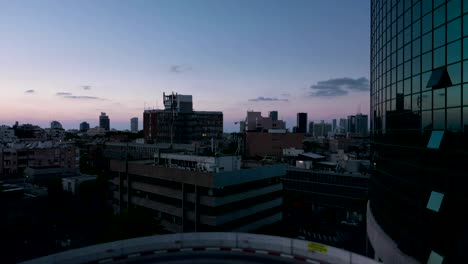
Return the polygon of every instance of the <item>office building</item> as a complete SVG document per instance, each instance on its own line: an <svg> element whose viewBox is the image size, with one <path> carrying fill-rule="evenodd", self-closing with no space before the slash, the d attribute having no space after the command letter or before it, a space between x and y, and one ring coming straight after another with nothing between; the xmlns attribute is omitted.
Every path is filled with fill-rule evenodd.
<svg viewBox="0 0 468 264"><path fill-rule="evenodd" d="M251 168L241 169L241 161L239 156L204 156L174 153L167 153L160 151L153 160L129 162L127 166L125 161L117 160L112 160L109 167L116 175L113 181L116 187L114 194L114 210L118 213L127 208L142 207L150 209L166 230L172 232L233 231L240 232L248 232L258 229L263 226L279 222L282 218L282 185L279 178L286 173L286 167L282 165L274 165Z"/></svg>
<svg viewBox="0 0 468 264"><path fill-rule="evenodd" d="M85 131L89 130L90 126L88 122L84 122L80 123L80 132L87 132Z"/></svg>
<svg viewBox="0 0 468 264"><path fill-rule="evenodd" d="M356 116L356 133L362 136L367 136L368 134L368 115L358 114Z"/></svg>
<svg viewBox="0 0 468 264"><path fill-rule="evenodd" d="M52 121L50 125L50 128L53 129L63 129L62 124L60 122L56 121Z"/></svg>
<svg viewBox="0 0 468 264"><path fill-rule="evenodd" d="M356 133L356 116L352 115L351 115L347 117L347 132L352 133Z"/></svg>
<svg viewBox="0 0 468 264"><path fill-rule="evenodd" d="M132 119L131 117L130 124L131 128L131 132L135 132L134 133L138 132L138 119L137 117L133 117Z"/></svg>
<svg viewBox="0 0 468 264"><path fill-rule="evenodd" d="M337 121L338 120L334 119L332 121L332 132L336 132L337 126Z"/></svg>
<svg viewBox="0 0 468 264"><path fill-rule="evenodd" d="M314 122L309 122L309 126L308 133L311 135L309 136L314 136Z"/></svg>
<svg viewBox="0 0 468 264"><path fill-rule="evenodd" d="M317 137L328 137L328 133L332 131L332 125L328 123L325 123L324 120L320 120L322 121L319 123L314 124L314 136Z"/></svg>
<svg viewBox="0 0 468 264"><path fill-rule="evenodd" d="M107 114L103 112L101 112L101 115L99 117L99 127L104 129L106 131L110 131L110 121L109 116L105 115Z"/></svg>
<svg viewBox="0 0 468 264"><path fill-rule="evenodd" d="M278 119L278 111L270 111L269 113L269 117L270 117L272 121L277 121Z"/></svg>
<svg viewBox="0 0 468 264"><path fill-rule="evenodd" d="M297 113L297 133L306 133L307 131L307 113Z"/></svg>
<svg viewBox="0 0 468 264"><path fill-rule="evenodd" d="M212 139L221 139L223 131L223 113L216 111L193 111L192 95L182 95L173 93L169 95L163 94L163 97L165 109L145 110L143 114L143 129L146 142L157 143L186 143L210 141Z"/></svg>
<svg viewBox="0 0 468 264"><path fill-rule="evenodd" d="M347 119L343 118L340 118L339 125L341 131L345 133L347 132Z"/></svg>
<svg viewBox="0 0 468 264"><path fill-rule="evenodd" d="M371 0L371 134L374 170L370 183L370 201L367 214L367 230L370 243L375 251L375 258L387 263L466 263L466 246L468 242L467 218L465 212L468 207L466 162L468 158L468 60L468 40L462 36L467 35L466 16L462 15L468 11L468 2L459 0L445 1L387 1Z"/></svg>

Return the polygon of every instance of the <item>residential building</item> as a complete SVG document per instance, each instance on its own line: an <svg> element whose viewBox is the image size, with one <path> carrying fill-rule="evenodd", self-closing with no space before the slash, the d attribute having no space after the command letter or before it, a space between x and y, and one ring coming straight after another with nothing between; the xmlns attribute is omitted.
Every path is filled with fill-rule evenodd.
<svg viewBox="0 0 468 264"><path fill-rule="evenodd" d="M297 113L297 133L306 133L307 131L307 113Z"/></svg>
<svg viewBox="0 0 468 264"><path fill-rule="evenodd" d="M15 132L13 128L11 128L8 126L3 125L1 126L0 127L0 142L12 142L16 140Z"/></svg>
<svg viewBox="0 0 468 264"><path fill-rule="evenodd" d="M88 122L84 122L80 123L80 132L85 132L89 130L90 128L90 126Z"/></svg>
<svg viewBox="0 0 468 264"><path fill-rule="evenodd" d="M109 116L105 115L107 114L103 112L101 112L101 115L99 117L99 127L104 129L106 131L110 131L110 121Z"/></svg>
<svg viewBox="0 0 468 264"><path fill-rule="evenodd" d="M137 117L133 117L132 119L131 117L130 124L131 128L131 132L136 133L138 132L138 119Z"/></svg>
<svg viewBox="0 0 468 264"><path fill-rule="evenodd" d="M244 132L265 132L271 129L279 129L281 130L286 129L286 123L282 120L274 119L275 115L277 117L277 112L273 110L276 114L271 112L270 113L269 117L263 117L260 112L248 111L246 118L244 122Z"/></svg>
<svg viewBox="0 0 468 264"><path fill-rule="evenodd" d="M176 94L173 93L169 95L163 94L164 103L165 109L145 110L143 114L143 127L146 142L153 143L181 143L206 142L212 139L219 140L222 138L223 128L223 113L215 111L194 111L192 107L192 96Z"/></svg>
<svg viewBox="0 0 468 264"><path fill-rule="evenodd" d="M371 0L371 69L370 73L371 95L370 99L372 155L375 168L370 181L370 200L367 215L367 230L369 241L375 252L375 258L387 263L464 263L466 259L466 246L468 242L468 230L465 210L468 206L466 187L468 183L466 163L468 159L468 116L467 61L463 61L468 51L467 40L461 38L466 34L463 15L468 9L468 3L464 1L387 1Z"/></svg>
<svg viewBox="0 0 468 264"><path fill-rule="evenodd" d="M117 160L112 160L109 167L115 176L113 181L116 187L113 194L114 200L114 209L117 213L127 208L143 207L151 210L165 229L171 232L235 231L240 232L247 232L255 230L263 226L279 222L282 218L281 208L283 199L281 195L282 187L280 177L285 174L286 167L282 165L275 165L241 169L241 161L239 156L201 156L185 154L159 152L153 160L128 162Z"/></svg>

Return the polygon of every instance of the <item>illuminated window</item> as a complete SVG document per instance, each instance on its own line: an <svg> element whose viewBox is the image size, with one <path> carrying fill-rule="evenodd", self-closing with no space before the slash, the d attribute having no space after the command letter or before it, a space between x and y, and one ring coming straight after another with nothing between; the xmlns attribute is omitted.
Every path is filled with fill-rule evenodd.
<svg viewBox="0 0 468 264"><path fill-rule="evenodd" d="M434 149L439 149L444 133L444 131L432 131L432 133L429 141L427 145L427 148Z"/></svg>
<svg viewBox="0 0 468 264"><path fill-rule="evenodd" d="M432 191L428 202L426 208L432 210L436 212L439 212L440 207L445 194L433 191Z"/></svg>

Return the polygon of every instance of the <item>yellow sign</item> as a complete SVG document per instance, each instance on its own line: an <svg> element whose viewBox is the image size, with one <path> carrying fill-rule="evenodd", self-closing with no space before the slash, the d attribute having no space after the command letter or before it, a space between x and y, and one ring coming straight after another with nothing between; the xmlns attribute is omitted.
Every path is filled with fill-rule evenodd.
<svg viewBox="0 0 468 264"><path fill-rule="evenodd" d="M308 244L308 249L309 251L313 251L323 253L327 253L327 246L324 246L326 245L310 242Z"/></svg>

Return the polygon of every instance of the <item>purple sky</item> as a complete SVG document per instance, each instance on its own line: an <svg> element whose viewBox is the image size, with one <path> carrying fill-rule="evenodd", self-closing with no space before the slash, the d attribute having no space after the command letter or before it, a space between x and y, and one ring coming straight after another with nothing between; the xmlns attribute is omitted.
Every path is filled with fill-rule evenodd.
<svg viewBox="0 0 468 264"><path fill-rule="evenodd" d="M0 1L0 30L2 37L0 44L0 124L31 123L47 126L53 120L58 120L67 128L78 128L80 121L87 121L93 126L97 125L100 112L105 112L110 116L112 128L129 129L131 117L139 117L141 127L143 107L162 108L162 92L173 92L193 95L195 109L223 111L226 132L238 129L234 122L244 119L247 110L262 111L265 116L269 110L277 110L289 127L295 125L296 112L307 112L311 121L343 117L358 112L369 113L369 0L345 1L326 0L320 1L231 0L171 1L45 1Z"/></svg>

